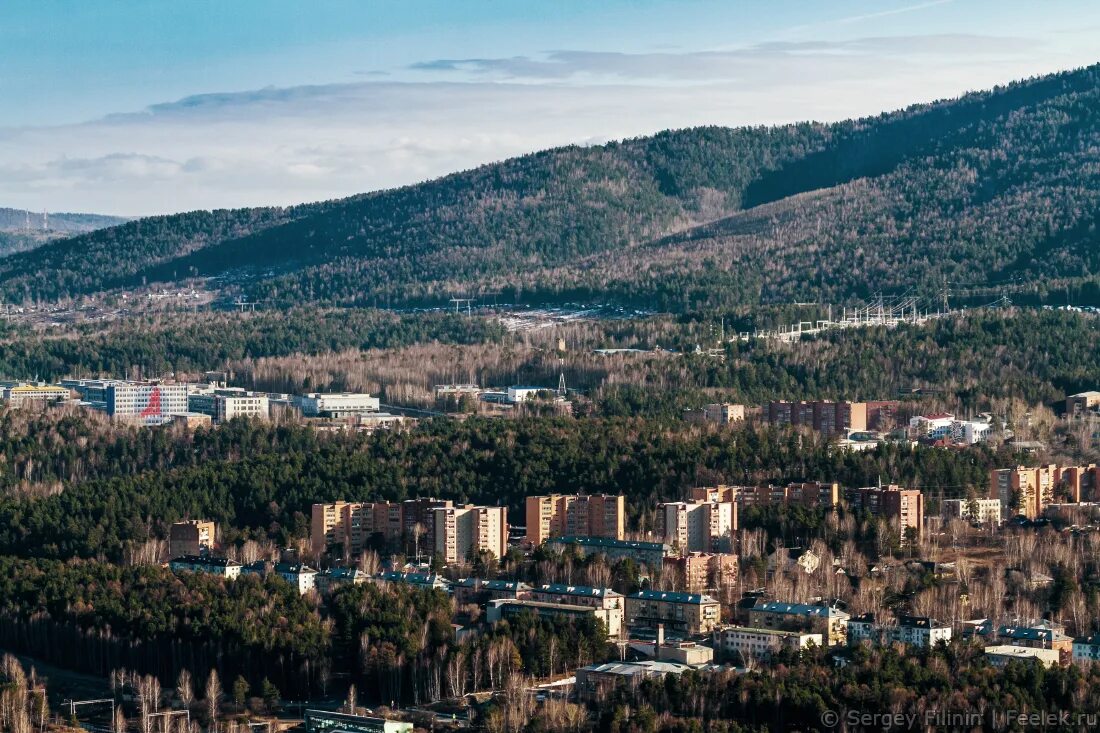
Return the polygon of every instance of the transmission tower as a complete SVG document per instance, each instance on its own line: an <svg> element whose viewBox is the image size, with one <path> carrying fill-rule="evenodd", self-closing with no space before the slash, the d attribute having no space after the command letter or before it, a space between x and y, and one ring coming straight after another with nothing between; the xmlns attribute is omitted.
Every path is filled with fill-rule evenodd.
<svg viewBox="0 0 1100 733"><path fill-rule="evenodd" d="M564 358L559 358L560 373L559 378L559 382L557 391L558 395L564 397L567 393L566 383L564 373Z"/></svg>

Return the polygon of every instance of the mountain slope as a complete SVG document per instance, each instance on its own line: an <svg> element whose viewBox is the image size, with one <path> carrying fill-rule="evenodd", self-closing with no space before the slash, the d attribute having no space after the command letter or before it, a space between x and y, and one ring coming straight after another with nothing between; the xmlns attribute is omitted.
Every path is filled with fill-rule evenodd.
<svg viewBox="0 0 1100 733"><path fill-rule="evenodd" d="M94 214L29 212L25 210L0 207L0 256L32 249L52 240L117 225L126 222L127 218Z"/></svg>
<svg viewBox="0 0 1100 733"><path fill-rule="evenodd" d="M938 289L943 280L1017 290L1052 281L1059 287L1094 283L1100 270L1100 65L862 120L765 128L703 128L675 131L598 147L556 149L498 163L413 186L293 209L199 213L146 220L62 242L0 261L0 290L6 298L48 298L196 275L237 274L251 295L279 304L321 301L348 304L438 302L453 295L503 290L506 298L611 298L678 309L797 299L841 301L883 290Z"/></svg>

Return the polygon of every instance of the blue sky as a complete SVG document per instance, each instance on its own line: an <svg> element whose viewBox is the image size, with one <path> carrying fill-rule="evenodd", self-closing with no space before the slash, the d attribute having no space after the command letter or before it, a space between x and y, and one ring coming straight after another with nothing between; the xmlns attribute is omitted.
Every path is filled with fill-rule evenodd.
<svg viewBox="0 0 1100 733"><path fill-rule="evenodd" d="M0 9L0 190L0 206L137 214L226 206L293 203L409 183L542 147L591 142L698 124L757 124L869 114L1018 78L1100 61L1100 2L1079 0L840 0L704 1L700 0L427 2L195 0L179 2L8 0Z"/></svg>

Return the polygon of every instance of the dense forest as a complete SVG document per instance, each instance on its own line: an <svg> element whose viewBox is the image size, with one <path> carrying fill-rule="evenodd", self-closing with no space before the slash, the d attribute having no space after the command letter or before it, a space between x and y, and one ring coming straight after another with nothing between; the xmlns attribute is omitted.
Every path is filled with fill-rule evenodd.
<svg viewBox="0 0 1100 733"><path fill-rule="evenodd" d="M146 544L165 538L167 525L182 518L203 517L218 521L229 544L249 538L272 539L285 546L308 535L310 504L321 501L387 499L435 496L483 504L508 506L513 521L520 524L526 495L584 492L626 494L632 521L642 529L654 527L653 511L658 501L678 499L690 486L765 481L836 480L847 486L875 485L883 476L894 482L965 496L968 489L985 487L990 467L1016 464L1022 457L979 449L963 452L888 446L873 452L837 452L825 441L782 430L703 430L682 424L675 426L635 419L531 418L507 421L472 418L465 421L432 420L412 431L364 435L322 434L305 427L237 422L208 433L155 439L147 456L140 441L131 448L125 440L104 440L55 461L44 456L46 490L26 485L0 498L0 554L55 558L104 557L118 561L137 555ZM134 455L133 466L106 477L101 467L124 461ZM72 464L87 465L77 481L67 481Z"/></svg>
<svg viewBox="0 0 1100 733"><path fill-rule="evenodd" d="M1100 67L1093 66L870 118L836 123L729 129L712 127L681 130L594 147L567 147L517 158L414 186L297 208L202 212L144 219L0 260L0 287L7 301L48 300L151 282L230 275L250 296L278 306L307 302L366 305L442 302L453 295L503 291L506 299L620 300L674 311L793 300L847 301L879 291L936 293L944 282L993 294L1003 289L1033 300L1097 299L1097 154Z"/></svg>

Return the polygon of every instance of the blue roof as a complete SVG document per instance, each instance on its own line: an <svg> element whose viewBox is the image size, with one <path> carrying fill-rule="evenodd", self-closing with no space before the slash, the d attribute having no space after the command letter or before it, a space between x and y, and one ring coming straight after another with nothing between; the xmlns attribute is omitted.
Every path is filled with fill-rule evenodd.
<svg viewBox="0 0 1100 733"><path fill-rule="evenodd" d="M537 592L564 595L595 597L604 597L610 594L616 594L613 590L606 588L597 588L586 586L573 586L562 584L545 584L538 587Z"/></svg>
<svg viewBox="0 0 1100 733"><path fill-rule="evenodd" d="M477 578L463 578L454 583L455 587L472 588L478 588L488 590L505 590L510 591L528 587L520 581L496 580L489 580Z"/></svg>
<svg viewBox="0 0 1100 733"><path fill-rule="evenodd" d="M681 603L695 604L712 603L718 602L714 599L705 595L666 591L652 590L644 590L628 596L630 598L646 600L654 600Z"/></svg>
<svg viewBox="0 0 1100 733"><path fill-rule="evenodd" d="M807 604L793 604L777 602L766 602L750 610L805 616L828 616L830 612L840 610L826 606L822 606Z"/></svg>
<svg viewBox="0 0 1100 733"><path fill-rule="evenodd" d="M405 573L397 571L389 571L381 573L379 576L382 580L393 582L398 582L421 585L434 585L445 582L439 575L418 573Z"/></svg>

